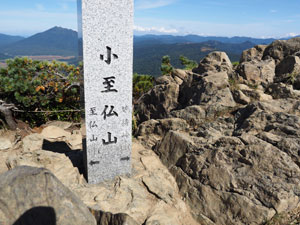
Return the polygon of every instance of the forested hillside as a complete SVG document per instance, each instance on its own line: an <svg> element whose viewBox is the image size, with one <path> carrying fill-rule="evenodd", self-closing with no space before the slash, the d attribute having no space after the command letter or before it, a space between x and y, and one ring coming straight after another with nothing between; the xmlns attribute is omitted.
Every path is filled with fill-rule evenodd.
<svg viewBox="0 0 300 225"><path fill-rule="evenodd" d="M226 52L229 57L232 61L239 61L240 55L243 50L253 47L255 44L250 42L246 42L238 44L225 43L214 41L209 41L201 43L192 43L162 44L155 41L151 42L147 41L136 43L134 49L134 72L142 74L149 74L154 76L158 76L161 74L160 69L161 60L164 55L169 55L171 59L171 64L177 68L181 68L182 66L179 59L181 54L192 60L198 62L207 54L212 51L222 51Z"/></svg>

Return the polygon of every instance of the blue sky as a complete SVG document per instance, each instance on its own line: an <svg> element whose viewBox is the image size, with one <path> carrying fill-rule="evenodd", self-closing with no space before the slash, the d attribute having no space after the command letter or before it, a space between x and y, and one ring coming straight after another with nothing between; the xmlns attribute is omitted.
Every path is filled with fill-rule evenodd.
<svg viewBox="0 0 300 225"><path fill-rule="evenodd" d="M300 0L235 0L134 0L135 4L135 34L142 34L150 33L159 34L164 34L183 35L190 34L224 36L278 37L292 36L300 34ZM2 0L0 4L0 33L28 36L48 29L56 25L77 30L77 5L76 0Z"/></svg>

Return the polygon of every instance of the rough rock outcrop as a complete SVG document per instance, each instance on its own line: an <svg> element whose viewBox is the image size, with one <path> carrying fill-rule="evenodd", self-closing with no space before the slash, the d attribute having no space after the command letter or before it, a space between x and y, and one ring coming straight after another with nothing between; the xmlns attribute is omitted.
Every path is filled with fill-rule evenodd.
<svg viewBox="0 0 300 225"><path fill-rule="evenodd" d="M38 149L28 148L25 152L23 147L32 146L27 143L25 146L22 140L16 145L9 149L2 150L0 156L0 172L5 172L21 166L31 166L48 169L65 185L71 190L88 206L95 216L98 224L102 225L111 224L133 225L140 224L165 224L184 225L182 224L194 225L199 224L192 218L189 208L180 196L175 180L169 172L163 165L153 151L146 149L135 141L133 144L132 161L133 173L131 177L119 177L112 181L96 185L87 184L80 173L80 167L83 162L82 152L77 150L75 151L70 149L67 144L68 138L60 135L51 134L51 142L44 139L47 144L43 143ZM162 134L172 129L181 129L186 130L188 126L187 121L177 118L158 120L154 133ZM32 140L33 143L40 143L41 134L31 134L29 139L25 137L26 141ZM146 134L150 129L151 126L140 131L141 134ZM62 134L67 134L56 128L51 127L52 130L57 130ZM2 216L0 211L0 222ZM73 134L78 133L73 130ZM15 132L10 135L14 136ZM56 139L52 137L56 135Z"/></svg>
<svg viewBox="0 0 300 225"><path fill-rule="evenodd" d="M157 85L147 93L142 96L139 100L136 107L137 115L137 121L142 122L151 119L160 119L168 117L169 112L178 106L179 84L175 81L173 77L169 76L164 76L156 80Z"/></svg>
<svg viewBox="0 0 300 225"><path fill-rule="evenodd" d="M277 64L282 61L285 57L293 55L300 51L300 39L298 36L297 38L293 38L288 40L277 40L272 43L269 45L267 47L264 52L263 57L263 59L272 58L276 61L276 65Z"/></svg>
<svg viewBox="0 0 300 225"><path fill-rule="evenodd" d="M37 151L20 153L16 155L12 155L8 157L4 163L6 164L9 169L11 169L20 166L30 166L34 167L45 168L52 172L62 183L68 187L76 186L76 185L81 183L85 183L83 176L79 174L78 168L74 167L71 161L65 154L57 153L49 151L41 150L35 150ZM68 174L68 176L65 175Z"/></svg>
<svg viewBox="0 0 300 225"><path fill-rule="evenodd" d="M264 51L265 50L267 46L265 45L258 45L254 47L246 50L242 52L242 54L240 59L240 63L252 61L260 61L262 59Z"/></svg>
<svg viewBox="0 0 300 225"><path fill-rule="evenodd" d="M0 206L0 220L2 224L22 224L27 225L38 224L61 225L72 225L76 224L81 225L96 225L96 220L81 200L77 197L67 188L49 171L46 169L22 166L0 175L0 197L1 201Z"/></svg>
<svg viewBox="0 0 300 225"><path fill-rule="evenodd" d="M178 188L175 180L166 168L162 164L153 151L146 149L138 143L134 142L133 147L132 159L133 173L131 177L121 177L117 178L113 181L104 183L99 185L91 185L79 186L73 189L89 207L99 209L105 212L109 212L113 214L124 213L130 216L139 224L170 224L179 225L187 224L194 225L198 224L191 216L189 207L184 202L179 194Z"/></svg>
<svg viewBox="0 0 300 225"><path fill-rule="evenodd" d="M155 150L163 162L169 169L175 177L181 192L189 204L195 217L200 220L204 215L217 224L258 224L272 218L275 214L291 210L299 205L300 189L300 175L298 150L300 146L299 138L300 118L289 113L299 110L300 101L290 100L285 108L280 107L280 103L257 103L248 106L240 112L236 118L221 118L216 121L204 124L189 135L183 132L169 131Z"/></svg>
<svg viewBox="0 0 300 225"><path fill-rule="evenodd" d="M204 221L208 224L225 225L262 224L269 220L273 221L281 215L289 215L284 224L291 224L295 221L300 219L299 213L300 203L300 158L299 154L300 144L300 90L300 77L298 73L300 37L286 41L277 41L268 46L258 46L244 52L241 58L241 63L235 71L228 70L225 62L221 67L219 54L211 54L201 61L199 67L182 81L178 98L178 106L168 113L168 120L177 119L185 120L189 126L183 128L179 126L170 127L162 132L160 123L163 119L146 121L139 126L143 132L138 133L138 139L152 148L175 178L181 194L190 207L193 215L199 223ZM151 133L156 136L147 143L147 137L151 137Z"/></svg>
<svg viewBox="0 0 300 225"><path fill-rule="evenodd" d="M267 84L272 83L275 76L275 61L272 59L269 60L244 62L239 65L237 71L239 74L241 76L246 80L252 83L260 84L262 83Z"/></svg>
<svg viewBox="0 0 300 225"><path fill-rule="evenodd" d="M200 61L198 68L193 69L194 74L195 73L202 74L208 72L224 72L231 73L232 71L232 64L229 58L225 52L214 51L214 52L209 53L207 56Z"/></svg>
<svg viewBox="0 0 300 225"><path fill-rule="evenodd" d="M285 58L277 65L276 70L276 75L279 76L285 74L299 73L300 75L300 58L297 56L288 56Z"/></svg>
<svg viewBox="0 0 300 225"><path fill-rule="evenodd" d="M226 72L218 72L214 73L210 72L203 75L199 75L195 74L189 77L185 81L180 87L179 103L182 108L193 105L201 105L206 113L206 117L212 117L217 113L232 108L236 106L236 104L229 89L228 76Z"/></svg>
<svg viewBox="0 0 300 225"><path fill-rule="evenodd" d="M104 225L140 225L135 221L131 218L131 217L126 214L121 213L115 214L114 214L107 212L99 211L94 209L90 209L90 210L95 217L97 221L97 224Z"/></svg>

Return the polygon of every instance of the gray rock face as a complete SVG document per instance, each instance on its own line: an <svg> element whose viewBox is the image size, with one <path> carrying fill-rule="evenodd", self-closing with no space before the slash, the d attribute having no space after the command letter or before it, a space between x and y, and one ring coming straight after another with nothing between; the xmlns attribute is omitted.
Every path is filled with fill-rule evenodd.
<svg viewBox="0 0 300 225"><path fill-rule="evenodd" d="M103 212L98 210L90 209L90 210L95 217L97 221L97 224L104 225L138 225L138 223L136 221L126 214L122 213L117 214L113 214L108 212Z"/></svg>
<svg viewBox="0 0 300 225"><path fill-rule="evenodd" d="M233 92L233 96L235 101L238 103L245 105L249 104L251 101L251 99L247 96L240 90L236 90L234 91Z"/></svg>
<svg viewBox="0 0 300 225"><path fill-rule="evenodd" d="M19 183L25 184L16 191L20 196L28 196L32 202L22 197L26 203L24 207L30 208L22 217L14 216L19 219L15 224L26 224L23 217L36 216L42 214L46 221L29 221L28 224L42 224L53 225L62 224L50 218L56 218L56 213L51 204L66 206L65 212L73 207L73 211L79 216L81 215L72 203L68 194L67 201L63 196L64 192L58 184L54 186L52 180L53 175L72 191L85 203L96 218L97 224L107 224L111 225L120 224L125 225L148 224L197 225L198 223L192 218L189 208L180 196L175 179L160 161L153 151L140 145L135 139L132 151L132 163L134 174L130 177L122 176L110 181L97 185L88 184L80 173L83 165L82 153L78 150L69 152L67 144L71 140L59 135L55 139L51 138L53 143L49 142L39 150L29 149L28 146L39 145L39 136L31 135L19 139L18 143L8 150L1 150L0 159L0 174L21 166L41 167L47 168L46 179L41 175L28 179L23 177ZM178 118L168 118L159 120L146 121L144 128L139 131L146 137L145 141L156 144L162 134L171 130L185 130L189 127L185 120ZM14 207L14 197L4 194L5 198L2 197L2 186L0 186L0 225L12 224L3 219L8 217L7 210L11 210L13 215L15 210L5 206L10 204ZM6 138L18 136L18 132L2 133ZM79 134L77 127L72 127L72 134ZM81 224L80 220L76 221L70 220L70 224ZM48 181L50 190L46 193L46 181ZM42 207L31 207L31 204L41 204ZM48 179L49 170L52 174ZM62 200L60 205L58 198ZM12 185L13 190L17 189ZM59 192L57 197L55 192ZM2 211L3 207L7 211Z"/></svg>
<svg viewBox="0 0 300 225"><path fill-rule="evenodd" d="M174 131L167 133L155 150L158 155L174 176L182 194L189 204L195 217L200 221L204 215L217 224L259 224L270 219L277 213L288 211L294 209L299 205L300 181L299 157L296 149L300 149L299 140L300 117L289 113L296 109L299 115L299 101L291 100L285 102L285 107L280 107L283 102L257 103L251 104L237 114L236 119L222 117L215 121L205 123L190 134Z"/></svg>
<svg viewBox="0 0 300 225"><path fill-rule="evenodd" d="M30 225L35 224L64 225L72 225L76 224L89 225L96 225L96 220L85 205L49 171L45 169L31 167L25 166L21 166L0 175L0 197L1 201L0 206L0 221L4 224L26 224Z"/></svg>
<svg viewBox="0 0 300 225"><path fill-rule="evenodd" d="M222 52L214 52L209 54L206 58L201 61L198 69L205 71L205 73L200 72L194 73L182 70L174 70L170 76L162 76L156 79L156 84L153 89L141 97L135 107L137 114L137 121L140 123L152 119L161 119L171 117L173 112L194 105L201 105L202 108L205 115L204 117L212 117L219 112L230 109L236 106L235 102L229 88L228 77L228 73L232 73L232 65L226 53Z"/></svg>
<svg viewBox="0 0 300 225"><path fill-rule="evenodd" d="M300 51L300 39L298 36L297 38L293 38L288 40L277 40L275 41L266 48L263 55L263 59L271 58L275 59L276 63L277 64L285 58L286 57L295 54L295 53Z"/></svg>
<svg viewBox="0 0 300 225"><path fill-rule="evenodd" d="M152 89L147 93L140 98L138 102L136 112L137 110L137 121L142 122L151 119L160 119L168 117L170 111L178 106L179 85L175 81L172 77L164 76L159 78L157 82L158 84Z"/></svg>
<svg viewBox="0 0 300 225"><path fill-rule="evenodd" d="M241 76L246 80L252 83L260 84L262 83L267 84L272 83L275 76L275 61L271 59L270 60L260 61L256 61L244 62L239 65L237 70L240 76Z"/></svg>
<svg viewBox="0 0 300 225"><path fill-rule="evenodd" d="M300 58L297 56L288 56L285 58L277 65L276 70L276 74L275 81L278 82L282 82L286 83L291 84L295 87L293 88L300 90Z"/></svg>
<svg viewBox="0 0 300 225"><path fill-rule="evenodd" d="M199 123L206 118L206 113L202 106L196 105L192 105L180 110L175 110L171 112L171 115L174 117L183 119L189 123L190 124L197 124Z"/></svg>
<svg viewBox="0 0 300 225"><path fill-rule="evenodd" d="M282 60L279 65L276 66L276 75L281 75L291 73L300 73L300 58L297 56L288 56Z"/></svg>
<svg viewBox="0 0 300 225"><path fill-rule="evenodd" d="M294 90L292 85L288 85L283 83L274 83L270 85L267 90L274 99L287 98L300 98L300 91Z"/></svg>
<svg viewBox="0 0 300 225"><path fill-rule="evenodd" d="M169 111L167 121L168 129L162 129L162 123L163 119L146 121L140 125L139 139L152 148L175 178L181 194L186 203L190 206L193 215L199 223L225 225L262 224L273 218L277 218L276 214L292 214L292 218L299 218L300 200L300 158L299 154L300 146L300 90L300 76L296 73L299 62L299 49L300 37L286 41L277 41L268 46L258 46L244 52L241 58L241 63L233 72L231 66L226 62L221 53L211 53L201 61L198 68L183 78L182 83L172 82L179 85L179 92L177 102L177 107ZM160 78L160 83L170 84L170 79ZM289 222L279 224L290 224L298 219L294 219ZM185 120L188 126L183 126ZM155 190L155 184L151 190ZM158 195L162 192L154 192Z"/></svg>
<svg viewBox="0 0 300 225"><path fill-rule="evenodd" d="M206 117L210 117L217 113L236 106L236 104L229 89L228 76L226 72L219 72L215 73L208 73L203 76L195 74L191 76L181 85L180 90L179 102L182 108L193 105L201 105L206 112Z"/></svg>
<svg viewBox="0 0 300 225"><path fill-rule="evenodd" d="M244 51L243 52L240 59L240 63L252 61L258 61L262 59L264 51L265 50L267 46L265 45L258 45L254 47L246 50Z"/></svg>
<svg viewBox="0 0 300 225"><path fill-rule="evenodd" d="M214 52L209 53L205 58L200 61L198 68L193 69L194 74L195 73L202 74L210 71L211 72L226 72L231 73L232 71L232 64L229 58L225 52L214 51Z"/></svg>

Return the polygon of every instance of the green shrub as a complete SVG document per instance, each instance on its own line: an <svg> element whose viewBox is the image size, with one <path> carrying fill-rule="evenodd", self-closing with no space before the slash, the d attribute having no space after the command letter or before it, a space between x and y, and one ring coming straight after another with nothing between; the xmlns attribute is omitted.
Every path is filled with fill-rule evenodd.
<svg viewBox="0 0 300 225"><path fill-rule="evenodd" d="M80 118L80 112L36 113L28 112L31 111L52 111L76 109L80 109L80 99L79 84L82 79L82 66L77 67L63 63L54 61L50 63L46 61L36 61L26 58L14 58L6 61L8 67L0 69L0 98L6 102L15 104L18 109L26 112L21 112L16 115L17 118L27 122L32 126L44 123L49 120L53 120L57 119L62 120L67 120L78 121Z"/></svg>
<svg viewBox="0 0 300 225"><path fill-rule="evenodd" d="M232 64L235 68L236 67L240 64L239 63L238 61L234 61L236 62L232 62Z"/></svg>
<svg viewBox="0 0 300 225"><path fill-rule="evenodd" d="M161 69L162 75L167 75L171 74L171 73L173 70L173 68L170 62L170 56L166 55L167 56L163 56L161 62Z"/></svg>
<svg viewBox="0 0 300 225"><path fill-rule="evenodd" d="M136 100L142 95L147 92L153 87L154 81L154 77L153 77L149 75L140 75L136 73L134 73L133 76L133 98Z"/></svg>
<svg viewBox="0 0 300 225"><path fill-rule="evenodd" d="M288 79L288 83L292 84L293 86L296 80L297 76L299 76L300 75L299 71L297 74L297 71L295 71L292 73L287 74Z"/></svg>
<svg viewBox="0 0 300 225"><path fill-rule="evenodd" d="M181 55L179 59L182 65L183 65L186 67L183 69L187 70L191 70L197 67L198 67L198 65L196 61L191 60L186 57L182 55Z"/></svg>

